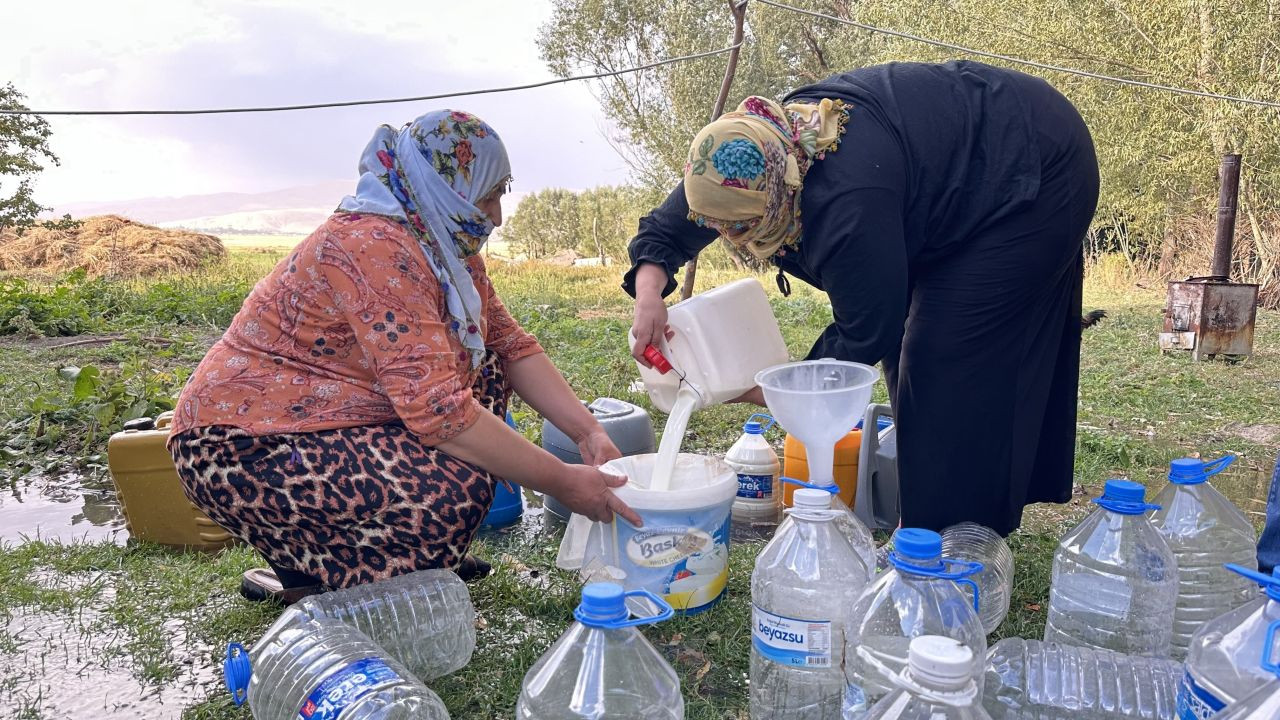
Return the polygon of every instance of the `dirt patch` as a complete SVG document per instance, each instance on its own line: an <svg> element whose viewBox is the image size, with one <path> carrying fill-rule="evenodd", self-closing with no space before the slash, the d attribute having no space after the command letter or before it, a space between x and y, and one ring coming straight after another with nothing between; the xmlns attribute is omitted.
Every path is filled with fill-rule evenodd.
<svg viewBox="0 0 1280 720"><path fill-rule="evenodd" d="M586 321L614 318L624 318L630 315L628 311L617 309L582 309L577 314L577 318Z"/></svg>
<svg viewBox="0 0 1280 720"><path fill-rule="evenodd" d="M103 275L132 277L148 276L198 268L210 261L224 259L227 254L222 242L212 235L154 227L114 215L88 217L71 229L28 228L20 235L14 230L0 229L0 271L57 275L81 268L94 277Z"/></svg>
<svg viewBox="0 0 1280 720"><path fill-rule="evenodd" d="M1280 440L1280 425L1262 424L1250 425L1234 424L1226 428L1229 432L1252 443L1260 445L1270 445Z"/></svg>

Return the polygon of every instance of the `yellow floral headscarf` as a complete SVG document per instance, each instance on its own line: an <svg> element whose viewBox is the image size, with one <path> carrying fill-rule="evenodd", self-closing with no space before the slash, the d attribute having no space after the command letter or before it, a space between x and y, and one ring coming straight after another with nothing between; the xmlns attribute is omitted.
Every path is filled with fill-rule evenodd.
<svg viewBox="0 0 1280 720"><path fill-rule="evenodd" d="M814 161L837 149L847 116L843 101L824 99L817 103L793 103L783 107L771 100L754 96L746 98L735 111L725 114L702 129L693 140L684 173L684 189L690 210L689 218L700 225L716 229L734 245L765 261L784 246L795 246L801 234L799 197L805 174Z"/></svg>

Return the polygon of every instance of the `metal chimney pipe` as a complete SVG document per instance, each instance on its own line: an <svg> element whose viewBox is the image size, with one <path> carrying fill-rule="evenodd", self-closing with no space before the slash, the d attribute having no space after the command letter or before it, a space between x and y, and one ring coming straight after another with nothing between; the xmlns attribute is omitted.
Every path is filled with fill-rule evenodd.
<svg viewBox="0 0 1280 720"><path fill-rule="evenodd" d="M1220 168L1220 191L1217 216L1217 224L1211 271L1210 275L1224 280L1229 280L1231 266L1241 165L1241 154L1227 154L1222 157Z"/></svg>

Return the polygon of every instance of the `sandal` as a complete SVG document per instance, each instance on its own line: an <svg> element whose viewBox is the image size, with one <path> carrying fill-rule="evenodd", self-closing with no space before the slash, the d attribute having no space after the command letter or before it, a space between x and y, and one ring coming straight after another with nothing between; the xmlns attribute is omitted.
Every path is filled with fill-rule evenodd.
<svg viewBox="0 0 1280 720"><path fill-rule="evenodd" d="M465 582L470 582L476 580L482 579L490 574L492 570L492 565L472 555L466 555L459 563L454 572Z"/></svg>
<svg viewBox="0 0 1280 720"><path fill-rule="evenodd" d="M255 568L244 573L240 587L240 594L246 599L253 602L273 602L286 606L293 604L308 596L325 592L325 588L321 585L298 587L285 589L274 571L268 568Z"/></svg>

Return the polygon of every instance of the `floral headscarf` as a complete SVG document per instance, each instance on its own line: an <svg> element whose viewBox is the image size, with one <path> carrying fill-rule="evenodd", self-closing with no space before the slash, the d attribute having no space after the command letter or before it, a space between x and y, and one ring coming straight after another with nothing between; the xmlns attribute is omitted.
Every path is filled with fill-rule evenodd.
<svg viewBox="0 0 1280 720"><path fill-rule="evenodd" d="M802 234L799 198L805 174L815 159L822 159L827 151L836 151L847 117L844 102L824 99L817 103L792 103L784 107L768 99L755 96L746 98L735 111L725 114L702 129L694 138L684 173L684 189L690 209L689 218L702 226L714 228L736 245L762 260L772 257L782 246L795 246Z"/></svg>
<svg viewBox="0 0 1280 720"><path fill-rule="evenodd" d="M469 353L472 367L478 367L485 353L481 322L482 302L464 259L478 253L495 226L474 204L511 178L510 163L503 143L491 127L469 113L443 110L429 113L398 130L384 124L378 128L362 154L359 165L360 176L355 195L344 198L337 208L339 212L380 215L400 220L414 233L445 294L450 329Z"/></svg>

